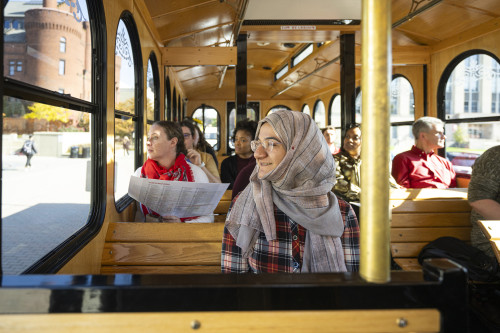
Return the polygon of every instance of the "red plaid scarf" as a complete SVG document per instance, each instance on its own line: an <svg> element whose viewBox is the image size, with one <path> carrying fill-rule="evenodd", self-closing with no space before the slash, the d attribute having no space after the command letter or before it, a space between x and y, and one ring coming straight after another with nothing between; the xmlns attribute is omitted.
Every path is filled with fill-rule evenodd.
<svg viewBox="0 0 500 333"><path fill-rule="evenodd" d="M185 154L180 153L177 157L172 167L168 169L161 166L155 161L149 158L144 164L141 170L141 178L166 180L181 181L194 182L194 178L193 173L191 168L186 161ZM160 215L147 207L141 203L141 209L145 216L148 214L152 216L159 217ZM197 217L191 217L189 218L181 218L181 221L189 220Z"/></svg>

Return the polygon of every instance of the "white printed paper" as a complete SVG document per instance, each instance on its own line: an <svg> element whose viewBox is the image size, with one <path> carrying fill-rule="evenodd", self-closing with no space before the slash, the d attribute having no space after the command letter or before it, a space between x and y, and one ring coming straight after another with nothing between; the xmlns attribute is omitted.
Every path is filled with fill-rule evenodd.
<svg viewBox="0 0 500 333"><path fill-rule="evenodd" d="M131 176L128 191L129 196L145 205L162 216L176 216L181 218L208 215L212 215L223 194L229 185L228 183L201 183L152 179Z"/></svg>

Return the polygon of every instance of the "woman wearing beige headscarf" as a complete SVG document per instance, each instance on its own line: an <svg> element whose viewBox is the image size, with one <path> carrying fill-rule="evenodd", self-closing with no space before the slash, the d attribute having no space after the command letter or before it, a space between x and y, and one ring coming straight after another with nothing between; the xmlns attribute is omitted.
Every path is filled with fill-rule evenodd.
<svg viewBox="0 0 500 333"><path fill-rule="evenodd" d="M255 140L252 145L257 164L250 178L250 183L234 201L226 221L223 240L221 261L222 271L227 273L262 272L328 272L357 271L359 266L359 226L355 215L350 205L344 201L337 199L331 190L335 182L335 164L326 142L319 129L309 116L300 112L282 110L271 114L259 122Z"/></svg>

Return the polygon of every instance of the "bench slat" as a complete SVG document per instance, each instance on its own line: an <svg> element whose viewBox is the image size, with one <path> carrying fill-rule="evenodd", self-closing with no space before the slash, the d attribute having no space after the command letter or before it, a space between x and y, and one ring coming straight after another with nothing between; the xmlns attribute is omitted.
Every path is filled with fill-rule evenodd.
<svg viewBox="0 0 500 333"><path fill-rule="evenodd" d="M429 242L436 239L440 237L448 236L455 237L462 240L466 241L470 241L470 235L471 227L460 227L452 228L440 227L435 228L391 228L390 232L391 236L391 242Z"/></svg>
<svg viewBox="0 0 500 333"><path fill-rule="evenodd" d="M436 213L432 214L426 213L397 213L392 215L391 227L427 227L440 226L444 227L448 226L452 227L459 226L471 226L470 219L470 212L465 212L461 213Z"/></svg>
<svg viewBox="0 0 500 333"><path fill-rule="evenodd" d="M391 243L391 252L394 258L401 257L418 257L418 255L423 247L429 243L426 242L416 242L412 243Z"/></svg>
<svg viewBox="0 0 500 333"><path fill-rule="evenodd" d="M102 260L101 265L143 265L220 265L221 255L221 241L214 243L124 243L105 243L103 250Z"/></svg>
<svg viewBox="0 0 500 333"><path fill-rule="evenodd" d="M465 199L438 199L436 200L390 200L390 206L393 213L416 212L422 213L431 212L449 213L466 212L470 212L471 208L467 200Z"/></svg>
<svg viewBox="0 0 500 333"><path fill-rule="evenodd" d="M417 258L403 258L405 259L399 258L395 258L394 261L405 271L421 271L422 269L421 265L418 262Z"/></svg>
<svg viewBox="0 0 500 333"><path fill-rule="evenodd" d="M191 266L146 266L148 265L140 266L128 266L124 265L118 266L101 266L101 274L210 274L221 273L220 260L217 265Z"/></svg>
<svg viewBox="0 0 500 333"><path fill-rule="evenodd" d="M224 228L224 223L143 223L121 222L114 222L109 224L105 242L131 241L136 242L192 242L195 238L197 242L221 242Z"/></svg>

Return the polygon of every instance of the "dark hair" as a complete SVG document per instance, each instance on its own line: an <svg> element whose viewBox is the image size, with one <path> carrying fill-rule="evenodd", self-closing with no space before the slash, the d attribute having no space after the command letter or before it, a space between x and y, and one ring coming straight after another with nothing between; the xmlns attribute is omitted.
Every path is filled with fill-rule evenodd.
<svg viewBox="0 0 500 333"><path fill-rule="evenodd" d="M241 130L245 131L249 133L251 137L251 141L255 139L256 132L258 124L256 121L251 120L247 118L247 119L237 122L236 125L235 130L234 128L232 139L234 140L235 137L237 132Z"/></svg>
<svg viewBox="0 0 500 333"><path fill-rule="evenodd" d="M204 135L202 131L192 117L185 117L182 122L181 126L185 126L189 128L192 133L194 139L194 134L193 130L196 130L198 134L199 138L197 145L195 148L199 150L204 152L208 152L208 147L212 148L210 144L206 141ZM190 124L188 125L183 125L185 124Z"/></svg>
<svg viewBox="0 0 500 333"><path fill-rule="evenodd" d="M184 120L178 123L182 127L187 127L189 130L194 140L195 130L196 132L195 126L192 122L187 120Z"/></svg>
<svg viewBox="0 0 500 333"><path fill-rule="evenodd" d="M152 124L155 125L162 127L167 136L169 140L175 137L179 140L178 141L176 147L176 151L177 155L180 153L187 155L187 151L184 142L184 138L182 130L180 126L176 123L172 121L167 121L163 120L161 121L157 121Z"/></svg>
<svg viewBox="0 0 500 333"><path fill-rule="evenodd" d="M361 130L361 124L357 123L352 123L348 124L346 128L346 132L351 129L356 128L360 128Z"/></svg>

